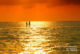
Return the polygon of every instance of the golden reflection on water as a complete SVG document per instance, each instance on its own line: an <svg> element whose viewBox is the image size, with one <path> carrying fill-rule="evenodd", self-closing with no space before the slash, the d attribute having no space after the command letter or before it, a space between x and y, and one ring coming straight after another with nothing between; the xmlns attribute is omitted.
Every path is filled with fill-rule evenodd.
<svg viewBox="0 0 80 54"><path fill-rule="evenodd" d="M76 52L78 51L76 50L77 51L74 50L74 52L72 51L73 49L78 49L76 48L71 48L73 47L69 48L63 47L61 46L78 46L80 43L77 41L80 41L79 36L80 38L80 28L78 27L74 28L76 27L69 26L67 26L71 24L70 23L66 25L65 22L60 24L63 24L60 26L61 25L57 23L59 22L40 21L31 21L31 23L30 27L27 27L23 26L23 29L22 27L18 28L0 28L0 54L78 54ZM23 24L27 25L24 23L23 23L21 25L25 25ZM65 24L66 26L63 25ZM73 26L75 26L74 24ZM70 51L71 50L71 53Z"/></svg>
<svg viewBox="0 0 80 54"><path fill-rule="evenodd" d="M45 51L45 47L43 47L47 44L43 42L49 41L45 38L47 36L37 35L36 36L34 35L32 36L30 36L28 41L30 42L23 45L26 47L22 48L25 50L19 54L46 54L49 53ZM43 27L43 28L52 26L52 23L51 22L43 21L42 22L40 21L41 22L37 21L39 22L33 21L31 23L31 28L35 30L36 31L32 31L31 29L32 34L36 34L37 28L38 26L38 28L41 27L39 28Z"/></svg>
<svg viewBox="0 0 80 54"><path fill-rule="evenodd" d="M43 45L42 43L47 40L42 36L31 36L29 40L29 43L24 44L25 47L23 49L25 50L19 54L46 54L48 53L43 50L46 50L42 47L44 47L44 43Z"/></svg>
<svg viewBox="0 0 80 54"><path fill-rule="evenodd" d="M44 50L41 50L34 53L35 54L45 54L47 53L42 51Z"/></svg>

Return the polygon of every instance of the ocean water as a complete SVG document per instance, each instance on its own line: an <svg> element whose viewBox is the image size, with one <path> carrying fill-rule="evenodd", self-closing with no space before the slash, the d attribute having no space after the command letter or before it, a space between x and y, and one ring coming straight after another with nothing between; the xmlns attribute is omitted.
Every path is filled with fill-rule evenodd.
<svg viewBox="0 0 80 54"><path fill-rule="evenodd" d="M6 28L5 23L4 24L5 27L2 27L4 26L0 24L1 28L0 26L0 54L80 54L80 21L64 21L50 22L51 21L47 22L43 21L45 22L40 21L42 22L31 22L31 25L27 27L19 27L21 28L17 27L9 27L9 24ZM14 25L16 25L15 23Z"/></svg>

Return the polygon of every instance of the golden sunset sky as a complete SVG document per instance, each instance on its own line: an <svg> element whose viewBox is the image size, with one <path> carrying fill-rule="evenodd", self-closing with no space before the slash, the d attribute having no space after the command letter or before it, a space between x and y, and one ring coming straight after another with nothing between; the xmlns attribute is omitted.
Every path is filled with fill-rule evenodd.
<svg viewBox="0 0 80 54"><path fill-rule="evenodd" d="M6 21L24 21L28 20L35 21L49 21L47 20L52 21L79 21L80 19L80 0L0 0L0 20L1 22Z"/></svg>

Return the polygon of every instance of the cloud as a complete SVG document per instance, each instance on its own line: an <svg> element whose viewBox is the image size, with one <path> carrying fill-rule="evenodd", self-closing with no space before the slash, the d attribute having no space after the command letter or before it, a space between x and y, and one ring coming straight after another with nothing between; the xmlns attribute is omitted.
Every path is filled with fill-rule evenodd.
<svg viewBox="0 0 80 54"><path fill-rule="evenodd" d="M0 0L0 5L16 5L20 3L19 0Z"/></svg>
<svg viewBox="0 0 80 54"><path fill-rule="evenodd" d="M80 5L80 0L0 0L0 5L24 5L32 7L34 7L35 4L39 3L41 3L39 4L44 3L49 6L54 6L67 5L72 4L76 5Z"/></svg>
<svg viewBox="0 0 80 54"><path fill-rule="evenodd" d="M48 0L47 4L48 2L48 6L52 7L57 6L70 5L70 4L75 5L80 5L80 0Z"/></svg>
<svg viewBox="0 0 80 54"><path fill-rule="evenodd" d="M63 1L67 4L75 4L80 5L80 0L61 0Z"/></svg>

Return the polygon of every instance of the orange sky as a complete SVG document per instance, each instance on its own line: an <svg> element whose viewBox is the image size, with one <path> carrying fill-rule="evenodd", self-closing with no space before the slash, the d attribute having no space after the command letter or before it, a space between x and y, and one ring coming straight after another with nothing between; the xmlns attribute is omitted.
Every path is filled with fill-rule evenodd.
<svg viewBox="0 0 80 54"><path fill-rule="evenodd" d="M50 21L71 21L72 20L73 21L80 20L80 1L78 0L16 0L18 1L14 0L0 0L0 20L1 22L8 21L24 21L28 20L41 21L49 20Z"/></svg>

